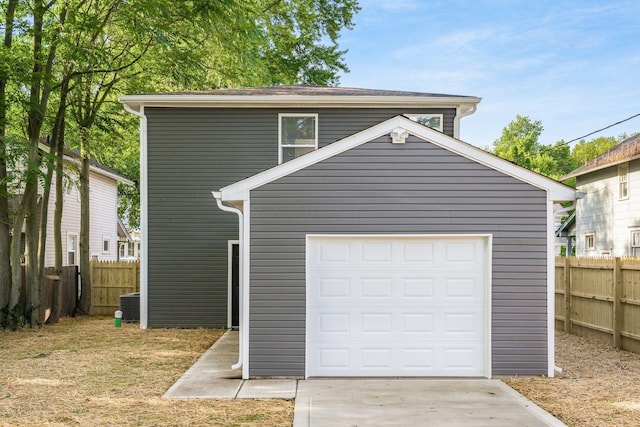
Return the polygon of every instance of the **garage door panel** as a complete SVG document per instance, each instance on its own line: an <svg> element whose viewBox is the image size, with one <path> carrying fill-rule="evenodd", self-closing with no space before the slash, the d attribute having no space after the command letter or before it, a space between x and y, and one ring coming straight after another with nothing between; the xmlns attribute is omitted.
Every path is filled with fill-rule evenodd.
<svg viewBox="0 0 640 427"><path fill-rule="evenodd" d="M443 339L447 337L472 338L478 334L478 324L484 322L485 311L478 309L460 311L460 307L453 307L448 310L439 308L439 310L427 308L418 310L414 307L408 307L402 312L390 311L384 306L371 306L364 309L355 307L345 308L334 307L325 309L322 313L309 317L307 327L312 336L328 339L338 333L342 333L346 336L364 334L371 338L386 339L395 335L413 337L420 335L432 339Z"/></svg>
<svg viewBox="0 0 640 427"><path fill-rule="evenodd" d="M307 272L307 376L484 376L487 341L485 328L486 266L485 242L483 238L413 238L386 236L378 238L352 237L319 238L308 245Z"/></svg>

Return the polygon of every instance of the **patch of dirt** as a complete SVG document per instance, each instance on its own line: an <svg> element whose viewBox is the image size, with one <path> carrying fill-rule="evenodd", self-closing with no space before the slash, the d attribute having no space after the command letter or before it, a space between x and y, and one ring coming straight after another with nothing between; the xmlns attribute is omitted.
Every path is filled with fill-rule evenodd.
<svg viewBox="0 0 640 427"><path fill-rule="evenodd" d="M81 317L61 319L59 324L11 332L0 331L0 426L249 426L290 426L293 418L294 401L278 400L177 400L161 399L162 395L225 331L216 329L156 329L140 330L138 324L123 324L121 328L114 328L112 318Z"/></svg>
<svg viewBox="0 0 640 427"><path fill-rule="evenodd" d="M571 427L586 426L640 426L640 355L612 348L602 343L577 336L556 331L556 365L564 370L554 378L540 377L516 377L505 380L506 383Z"/></svg>

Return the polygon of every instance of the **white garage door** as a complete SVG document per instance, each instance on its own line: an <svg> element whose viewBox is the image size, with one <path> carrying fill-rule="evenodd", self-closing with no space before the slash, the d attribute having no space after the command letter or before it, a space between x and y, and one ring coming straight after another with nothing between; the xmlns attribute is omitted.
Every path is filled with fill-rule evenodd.
<svg viewBox="0 0 640 427"><path fill-rule="evenodd" d="M322 376L487 376L487 249L486 238L481 236L461 237L385 236L369 237L347 236L309 236L307 242L307 312L306 363L307 377Z"/></svg>

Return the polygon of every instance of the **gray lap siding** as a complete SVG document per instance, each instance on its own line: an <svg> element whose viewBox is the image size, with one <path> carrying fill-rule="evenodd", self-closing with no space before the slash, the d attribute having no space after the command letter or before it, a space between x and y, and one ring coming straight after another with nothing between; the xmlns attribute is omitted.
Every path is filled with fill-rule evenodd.
<svg viewBox="0 0 640 427"><path fill-rule="evenodd" d="M146 107L145 112L148 119L147 148L148 228L144 231L149 253L142 255L148 259L148 324L152 327L227 327L227 261L228 240L238 239L237 216L218 209L211 192L276 165L278 160L278 113L294 112L318 113L320 147L336 141L398 114L407 113L444 113L445 133L452 135L455 109L286 109L154 108Z"/></svg>
<svg viewBox="0 0 640 427"><path fill-rule="evenodd" d="M303 376L305 359L305 236L314 233L361 234L491 234L493 238L492 269L492 374L547 374L547 285L546 195L544 191L431 144L411 137L405 145L392 145L386 137L363 145L251 191L250 376Z"/></svg>

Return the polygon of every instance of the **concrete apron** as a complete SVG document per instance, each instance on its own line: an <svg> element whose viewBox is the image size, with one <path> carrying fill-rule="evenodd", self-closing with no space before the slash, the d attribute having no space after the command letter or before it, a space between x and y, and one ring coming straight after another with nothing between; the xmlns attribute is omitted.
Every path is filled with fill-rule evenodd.
<svg viewBox="0 0 640 427"><path fill-rule="evenodd" d="M429 426L541 426L565 426L561 422L531 402L499 380L471 379L316 379L309 380L281 379L263 379L241 380L241 370L232 370L231 366L237 362L239 333L229 330L164 394L164 398L195 399L215 398L222 399L245 398L264 398L295 399L294 427L321 426L394 426L402 425Z"/></svg>
<svg viewBox="0 0 640 427"><path fill-rule="evenodd" d="M503 426L563 426L565 425L499 380L477 379L346 379L332 380L318 379L299 381L294 414L294 427L329 426Z"/></svg>

